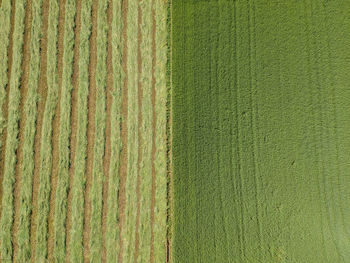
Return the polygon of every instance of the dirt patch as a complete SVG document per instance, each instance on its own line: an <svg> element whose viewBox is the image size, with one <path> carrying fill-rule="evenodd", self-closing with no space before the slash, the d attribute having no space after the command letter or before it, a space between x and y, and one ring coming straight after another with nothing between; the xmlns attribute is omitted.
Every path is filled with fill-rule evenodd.
<svg viewBox="0 0 350 263"><path fill-rule="evenodd" d="M17 150L17 162L15 168L14 198L14 215L12 231L13 247L13 257L15 261L18 249L17 237L17 233L19 222L20 198L21 176L21 170L23 158L23 146L25 137L24 128L26 121L25 107L24 108L27 97L28 89L29 72L30 66L30 44L31 36L32 14L32 2L31 0L27 2L25 13L24 40L23 52L22 63L22 76L20 82L20 90L21 94L20 103L20 110L19 133L19 144Z"/></svg>
<svg viewBox="0 0 350 263"><path fill-rule="evenodd" d="M72 198L73 194L72 191L73 181L75 166L76 144L77 138L77 126L78 122L77 118L78 114L78 100L79 78L79 51L80 43L81 21L81 10L82 0L76 0L76 12L74 33L75 37L73 67L72 83L73 87L71 101L72 106L71 115L71 126L70 149L70 154L71 162L69 170L69 190L67 200L66 230L66 258L69 259L69 251L68 246L70 239L70 231L72 227L72 220L71 216L72 212Z"/></svg>
<svg viewBox="0 0 350 263"><path fill-rule="evenodd" d="M121 134L122 148L121 155L120 178L119 204L119 228L120 232L119 237L119 245L120 249L118 257L118 262L122 263L123 259L123 250L122 229L124 224L125 216L125 203L126 199L125 195L125 191L127 172L127 149L128 129L127 125L128 113L128 84L127 55L128 50L127 33L127 28L128 0L124 0L122 4L122 12L123 28L122 35L123 43L122 62L122 66L124 73L124 83L122 93L122 109L121 113L122 117Z"/></svg>
<svg viewBox="0 0 350 263"><path fill-rule="evenodd" d="M89 249L90 231L91 205L90 195L92 183L93 155L94 150L95 128L96 130L95 123L96 99L96 76L97 54L97 15L98 1L94 0L92 6L92 28L90 40L90 53L89 76L89 82L88 113L88 127L87 136L88 140L87 147L87 156L86 179L86 187L84 199L84 230L83 235L84 257L84 262L88 262L90 253Z"/></svg>
<svg viewBox="0 0 350 263"><path fill-rule="evenodd" d="M155 204L156 184L155 186L156 180L155 160L156 158L156 142L155 144L156 136L156 111L155 106L156 96L156 92L155 88L156 84L155 72L156 60L156 20L154 7L155 3L154 0L152 2L152 58L153 56L152 65L152 111L153 115L152 130L152 135L153 133L152 140L152 190L151 213L151 241L150 258L150 262L153 263L154 261L154 224Z"/></svg>
<svg viewBox="0 0 350 263"><path fill-rule="evenodd" d="M15 1L11 1L11 10L10 27L9 40L8 53L7 51L8 57L8 70L7 75L6 96L5 101L2 107L2 111L5 119L5 123L7 123L8 117L8 113L9 91L9 86L10 78L12 70L13 40L13 36L15 17L15 12L16 6ZM2 204L2 196L3 192L2 185L4 174L5 149L6 142L7 138L7 131L6 126L4 130L4 131L1 137L2 137L2 146L1 150L0 169L0 207ZM1 217L1 213L2 209L0 209L0 219Z"/></svg>
<svg viewBox="0 0 350 263"><path fill-rule="evenodd" d="M141 190L140 192L141 179L140 175L142 156L142 99L143 95L142 86L141 76L142 72L142 60L141 49L142 35L141 31L142 17L142 10L140 6L138 8L138 35L137 52L138 74L138 143L139 147L138 148L137 179L136 196L137 194L137 212L136 217L135 240L134 262L137 263L137 259L139 254L139 241L140 235L139 237L140 214L140 208Z"/></svg>
<svg viewBox="0 0 350 263"><path fill-rule="evenodd" d="M113 77L113 72L112 49L112 37L113 7L113 1L110 0L108 3L107 16L108 29L107 42L107 75L106 98L106 123L105 136L106 140L105 145L105 149L103 166L105 179L103 185L103 197L102 220L102 240L103 244L102 255L102 262L106 262L106 233L107 221L108 195L109 173L109 169L111 157L111 115L112 99Z"/></svg>

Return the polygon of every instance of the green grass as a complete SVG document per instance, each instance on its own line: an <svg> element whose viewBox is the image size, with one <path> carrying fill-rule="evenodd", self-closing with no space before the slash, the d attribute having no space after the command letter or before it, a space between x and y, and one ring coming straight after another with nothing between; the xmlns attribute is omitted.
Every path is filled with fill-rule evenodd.
<svg viewBox="0 0 350 263"><path fill-rule="evenodd" d="M71 95L73 87L72 81L74 50L74 32L76 12L76 0L68 0L65 5L65 22L64 45L62 79L60 100L59 141L59 159L57 181L57 186L55 200L54 234L55 243L54 246L54 257L56 261L61 262L65 261L66 247L66 233L65 229L66 225L67 205L67 200L69 185L70 150L71 120Z"/></svg>
<svg viewBox="0 0 350 263"><path fill-rule="evenodd" d="M24 128L23 157L21 168L21 180L20 197L19 223L17 233L18 254L15 259L21 262L25 262L29 260L31 255L30 232L30 217L32 210L32 189L34 166L34 141L36 130L37 108L37 101L38 99L37 88L39 80L40 62L40 40L42 32L42 0L36 0L32 2L32 19L30 45L30 64L27 91L27 95L24 107L24 112L26 117L25 121Z"/></svg>
<svg viewBox="0 0 350 263"><path fill-rule="evenodd" d="M350 91L345 83L349 83L349 51L344 49L350 42L350 37L344 34L349 23L350 5L344 2L296 1L185 1L173 1L172 63L174 196L173 227L173 259L175 263L198 262L347 262L349 257L349 240L345 238L349 228L349 204L347 200L350 166L346 160L349 153L349 127Z"/></svg>
<svg viewBox="0 0 350 263"><path fill-rule="evenodd" d="M3 189L2 196L1 212L0 231L0 251L2 259L11 260L12 258L12 242L11 235L14 210L13 192L15 180L15 168L17 160L16 153L18 145L18 138L19 126L20 111L19 107L20 103L20 81L22 73L21 65L22 59L23 40L24 32L24 22L26 2L24 0L16 1L14 32L13 30L12 65L11 74L9 82L9 101L8 108L7 131L7 136L5 148L4 172L2 185Z"/></svg>
<svg viewBox="0 0 350 263"><path fill-rule="evenodd" d="M124 80L122 66L122 57L120 52L123 48L122 37L122 21L121 2L117 0L112 1L113 17L111 29L112 31L112 51L113 73L112 101L111 114L111 157L109 171L108 198L107 203L106 242L106 246L107 262L116 262L120 251L119 244L119 227L118 223L119 209L118 205L119 181L120 183L119 177L121 153L122 146L121 139L121 116L122 88Z"/></svg>
<svg viewBox="0 0 350 263"><path fill-rule="evenodd" d="M106 91L107 69L106 65L107 51L107 33L108 27L106 10L108 6L107 0L99 1L97 13L97 54L96 77L96 100L95 123L95 134L92 179L92 183L90 196L91 204L90 235L90 262L101 262L102 244L102 194L104 177L103 168L105 141L106 115Z"/></svg>
<svg viewBox="0 0 350 263"><path fill-rule="evenodd" d="M87 132L88 116L88 105L89 83L89 52L90 50L89 39L91 35L91 15L92 1L82 1L81 20L80 47L79 48L79 77L78 98L77 133L76 150L74 171L72 199L72 225L74 229L70 234L70 238L69 249L72 262L83 262L83 245L84 211L84 194L86 179L85 175L86 169Z"/></svg>

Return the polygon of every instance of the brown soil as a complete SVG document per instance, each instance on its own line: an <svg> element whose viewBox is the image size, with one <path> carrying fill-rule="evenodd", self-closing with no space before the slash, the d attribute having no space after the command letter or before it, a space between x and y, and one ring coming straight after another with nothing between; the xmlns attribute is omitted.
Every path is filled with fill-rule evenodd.
<svg viewBox="0 0 350 263"><path fill-rule="evenodd" d="M8 116L8 112L9 90L9 86L12 69L12 65L13 43L13 36L15 17L15 12L16 6L15 1L12 1L11 6L10 30L9 36L8 57L8 69L7 76L6 97L4 103L2 107L2 111L5 119L5 123L7 123ZM2 136L2 145L0 159L0 208L2 204L2 193L3 195L2 185L4 173L5 150L5 149L7 137L7 130L5 126ZM1 217L1 208L0 210L0 219Z"/></svg>
<svg viewBox="0 0 350 263"><path fill-rule="evenodd" d="M140 203L141 195L140 186L141 182L140 171L142 159L142 142L143 144L142 137L142 99L143 95L141 78L142 70L142 61L141 48L140 48L142 40L141 26L142 22L142 10L139 5L138 12L138 45L137 49L138 71L138 156L137 173L138 171L136 193L137 197L137 213L136 217L135 240L134 262L137 263L137 259L139 254L139 239L140 211Z"/></svg>
<svg viewBox="0 0 350 263"><path fill-rule="evenodd" d="M153 136L152 137L152 191L151 214L151 243L150 262L153 263L154 261L154 232L153 230L154 222L155 196L156 188L156 172L155 167L156 149L156 145L155 141L156 137L156 112L155 108L156 92L155 87L156 81L155 76L156 54L156 28L155 11L156 10L152 9L152 58L153 56L152 65L152 110L153 114L152 131ZM153 9L155 4L154 0L152 2Z"/></svg>
<svg viewBox="0 0 350 263"><path fill-rule="evenodd" d="M32 2L33 1L29 0L26 5L25 16L24 39L23 51L22 64L22 74L20 82L20 90L21 94L20 103L20 110L19 133L19 144L17 150L17 161L15 169L15 173L14 196L14 221L12 229L13 247L13 256L15 262L18 249L17 237L17 233L19 221L20 199L21 175L21 170L23 158L23 154L24 134L24 127L26 122L26 118L24 106L27 98L28 86L29 73L30 65L30 42L31 36L32 14Z"/></svg>
<svg viewBox="0 0 350 263"><path fill-rule="evenodd" d="M92 7L92 28L90 40L90 53L89 76L89 80L90 84L89 86L88 109L88 127L87 136L88 140L87 147L87 156L86 179L86 187L84 199L84 230L83 235L84 257L84 262L88 262L90 253L89 249L90 233L91 204L90 194L91 190L92 180L93 158L94 147L95 131L96 127L95 122L96 100L96 76L97 54L97 15L98 1L94 0Z"/></svg>
<svg viewBox="0 0 350 263"><path fill-rule="evenodd" d="M127 55L128 50L127 41L127 28L128 0L124 0L122 4L122 10L123 30L122 34L123 40L122 65L123 70L125 74L124 77L124 83L122 93L122 112L121 110L122 118L121 140L122 142L121 160L120 173L120 179L119 204L119 228L120 232L119 239L119 246L120 248L118 258L118 262L122 263L123 257L123 250L122 229L124 224L125 216L125 191L127 172L127 147L128 129L127 125L128 113L128 84Z"/></svg>
<svg viewBox="0 0 350 263"><path fill-rule="evenodd" d="M72 226L72 220L71 216L72 212L72 189L74 173L75 159L76 152L77 126L78 122L77 118L78 112L78 104L79 72L79 50L80 42L81 20L81 7L82 1L78 0L76 2L76 11L74 34L75 36L74 53L72 83L73 87L71 101L72 108L71 113L71 126L70 149L70 155L71 163L69 171L69 190L67 200L66 230L66 259L69 259L69 253L68 246L70 238L69 234Z"/></svg>
<svg viewBox="0 0 350 263"><path fill-rule="evenodd" d="M104 163L103 161L104 169L104 173L105 179L103 185L103 197L102 220L102 240L103 244L102 257L102 262L106 262L106 239L105 241L107 219L108 197L109 171L110 162L111 158L111 142L110 138L111 134L111 113L112 99L113 77L113 72L112 49L112 37L113 7L113 1L110 0L108 4L107 14L108 32L107 40L108 44L107 49L107 81L106 94L107 98L106 111L106 123L105 136L106 140L105 144Z"/></svg>

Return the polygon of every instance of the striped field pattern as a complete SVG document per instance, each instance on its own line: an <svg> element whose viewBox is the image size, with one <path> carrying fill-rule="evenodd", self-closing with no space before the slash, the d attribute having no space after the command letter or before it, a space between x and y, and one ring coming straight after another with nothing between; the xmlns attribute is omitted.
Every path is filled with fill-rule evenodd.
<svg viewBox="0 0 350 263"><path fill-rule="evenodd" d="M0 4L0 157L0 257L2 262L165 262L168 257L167 239L168 201L168 100L167 77L168 57L167 34L169 4L162 0L1 0Z"/></svg>

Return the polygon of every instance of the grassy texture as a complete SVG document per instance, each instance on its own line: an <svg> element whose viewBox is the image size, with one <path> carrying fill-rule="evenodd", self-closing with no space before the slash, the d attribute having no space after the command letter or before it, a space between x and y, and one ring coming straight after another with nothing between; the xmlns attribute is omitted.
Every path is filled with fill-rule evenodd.
<svg viewBox="0 0 350 263"><path fill-rule="evenodd" d="M38 95L37 92L37 88L39 80L40 62L40 44L42 21L42 0L34 0L32 3L32 19L30 45L30 64L26 99L24 107L24 112L26 116L24 129L23 156L21 171L20 206L19 215L19 222L17 235L18 253L16 259L20 262L25 262L29 260L31 255L30 232L30 218L32 210L32 189L34 165L34 141L36 130L37 106Z"/></svg>
<svg viewBox="0 0 350 263"><path fill-rule="evenodd" d="M105 142L106 114L106 83L107 69L106 65L107 51L107 32L108 28L106 11L108 4L107 0L98 1L97 20L97 54L96 77L96 101L95 124L95 135L92 180L92 184L90 196L91 202L90 237L90 262L101 262L102 244L102 193L104 177L103 168L103 162Z"/></svg>
<svg viewBox="0 0 350 263"><path fill-rule="evenodd" d="M138 34L138 27L135 21L138 16L138 1L128 1L127 25L128 49L127 55L128 93L128 117L127 121L128 133L127 158L128 162L127 169L126 187L125 191L126 195L125 214L126 215L123 229L122 230L122 235L124 247L123 262L134 262L135 235L135 231L137 211L137 197L136 193L137 179L138 146L138 82L137 54Z"/></svg>
<svg viewBox="0 0 350 263"><path fill-rule="evenodd" d="M35 254L37 260L44 261L46 257L47 245L46 247L47 233L47 219L49 208L50 182L50 177L52 170L52 146L51 142L52 138L52 121L54 117L58 98L58 87L57 60L58 23L59 11L58 0L50 0L49 7L48 30L48 42L47 65L46 73L47 77L47 88L48 88L42 124L41 144L40 153L40 181L38 193L38 201L37 205L38 213L36 225L37 226L36 233L36 239L41 242L40 244L41 248L44 247L42 251L38 251L38 245ZM37 232L39 231L43 231L43 233Z"/></svg>
<svg viewBox="0 0 350 263"><path fill-rule="evenodd" d="M10 22L11 14L11 1L4 1L1 6L0 11L0 24L2 25L2 29L0 32L0 39L1 43L0 48L0 136L3 136L3 131L5 127L5 118L3 110L3 105L6 99L6 89L8 82L8 73L7 75L8 67L8 48L10 39L9 35L11 26ZM0 145L0 149L2 149L2 142L1 140Z"/></svg>
<svg viewBox="0 0 350 263"><path fill-rule="evenodd" d="M155 142L156 148L154 165L156 178L155 183L155 196L154 219L154 227L153 225L154 239L153 243L154 249L154 262L162 262L166 261L167 206L167 141L166 137L167 117L167 88L166 84L167 78L166 74L167 66L167 2L160 0L155 0L154 4L156 29L155 43L156 49L155 60L156 58L155 71L155 106L156 118L155 123L156 127Z"/></svg>
<svg viewBox="0 0 350 263"><path fill-rule="evenodd" d="M86 179L85 175L86 167L87 133L88 113L89 76L89 40L91 33L91 16L92 0L87 1L82 1L81 20L81 27L79 53L79 76L78 99L78 115L76 150L74 175L72 188L74 189L72 193L72 225L75 230L70 232L70 238L69 249L72 262L83 262L83 249L84 205L84 192Z"/></svg>
<svg viewBox="0 0 350 263"><path fill-rule="evenodd" d="M1 258L5 260L12 260L12 242L11 235L14 209L13 194L15 179L15 168L17 159L16 152L18 145L18 123L20 116L19 112L20 96L20 80L22 73L21 67L24 29L24 22L26 2L24 0L16 1L15 20L13 35L13 46L12 65L11 74L9 82L9 100L8 109L7 132L7 136L5 148L5 153L3 181L2 188L3 186L2 198L0 228L0 248Z"/></svg>
<svg viewBox="0 0 350 263"><path fill-rule="evenodd" d="M141 24L139 25L140 29L141 37L140 49L141 71L139 75L139 84L142 91L141 106L139 109L141 116L141 123L139 123L139 127L140 151L138 173L140 180L140 197L139 202L140 208L138 232L139 238L139 250L137 262L146 262L150 259L151 225L151 214L152 192L152 124L153 120L152 103L152 1L145 0L140 2L141 14Z"/></svg>
<svg viewBox="0 0 350 263"><path fill-rule="evenodd" d="M173 123L174 209L173 262L349 262L349 240L345 238L349 228L349 200L347 202L350 166L347 157L350 153L349 140L349 127L350 91L347 84L350 80L348 73L350 52L344 48L350 41L346 28L349 24L350 4L345 2L319 1L173 1L173 77Z"/></svg>
<svg viewBox="0 0 350 263"><path fill-rule="evenodd" d="M122 22L121 1L117 0L112 1L113 15L112 26L110 30L112 30L112 51L113 73L112 101L111 114L111 158L109 170L109 178L107 208L106 237L106 246L107 262L116 262L119 254L119 231L118 218L119 214L118 201L119 185L120 155L122 147L121 140L121 104L123 80L122 60L121 50L123 50L122 41Z"/></svg>
<svg viewBox="0 0 350 263"><path fill-rule="evenodd" d="M76 0L67 0L65 7L65 25L63 61L62 78L60 104L60 116L59 139L59 154L58 177L55 201L54 234L55 243L54 246L54 257L56 261L61 262L65 261L66 245L66 230L65 232L67 209L67 200L69 185L69 183L70 149L69 151L71 130L71 95L73 87L72 81L74 49L74 33L76 10Z"/></svg>

